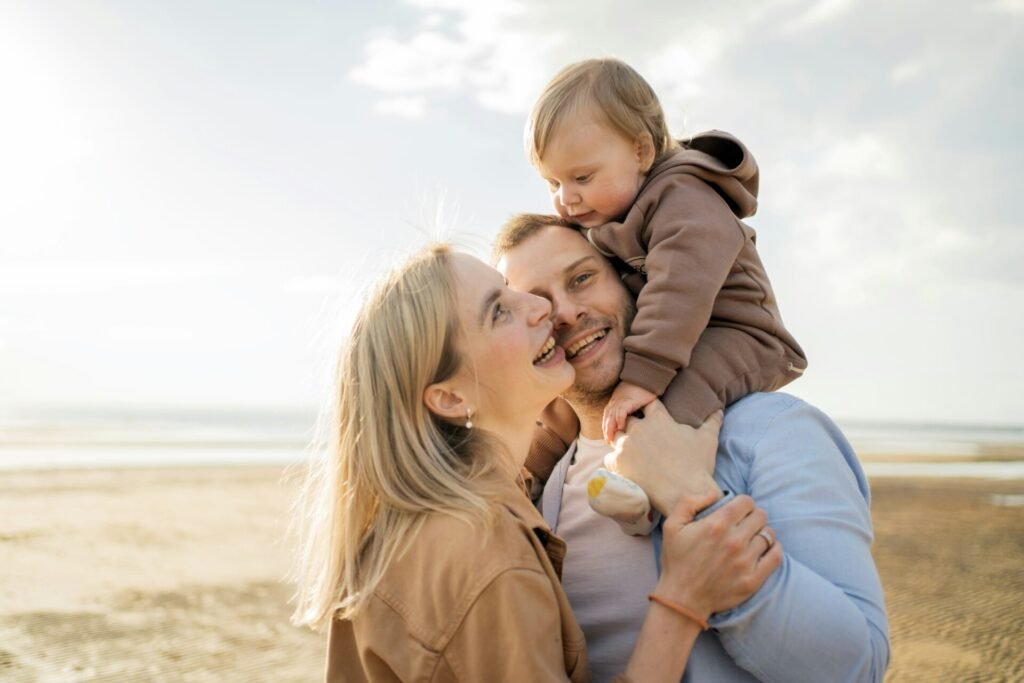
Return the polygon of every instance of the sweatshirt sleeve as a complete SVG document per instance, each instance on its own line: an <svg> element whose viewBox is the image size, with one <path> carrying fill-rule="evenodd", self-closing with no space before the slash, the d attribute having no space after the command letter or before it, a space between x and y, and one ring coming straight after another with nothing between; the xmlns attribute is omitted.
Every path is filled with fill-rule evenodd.
<svg viewBox="0 0 1024 683"><path fill-rule="evenodd" d="M444 681L568 681L561 634L561 622L551 584L547 576L539 570L516 568L501 573L484 589L470 607L444 651L436 675L430 680L440 683Z"/></svg>
<svg viewBox="0 0 1024 683"><path fill-rule="evenodd" d="M714 615L710 621L728 655L760 680L793 683L822 681L882 682L891 652L882 589L871 553L872 535L866 479L845 438L826 416L800 400L785 397L793 401L775 415L759 434L742 433L722 446L743 453L749 460L749 494L768 515L768 522L784 546L783 563L751 598L734 609Z"/></svg>
<svg viewBox="0 0 1024 683"><path fill-rule="evenodd" d="M708 183L692 175L681 173L666 178L655 190L654 196L636 208L643 210L643 216L627 215L627 221L643 219L647 251L645 266L647 281L637 300L637 313L624 344L626 353L621 379L661 395L680 369L688 366L693 348L709 322L716 299L747 238L742 226L727 203Z"/></svg>

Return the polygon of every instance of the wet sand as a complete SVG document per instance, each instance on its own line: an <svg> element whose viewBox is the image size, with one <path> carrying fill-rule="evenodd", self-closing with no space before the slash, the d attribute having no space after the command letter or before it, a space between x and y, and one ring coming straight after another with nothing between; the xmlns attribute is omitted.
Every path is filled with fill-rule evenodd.
<svg viewBox="0 0 1024 683"><path fill-rule="evenodd" d="M240 467L86 471L0 472L0 681L318 681L322 673L323 637L289 625L288 589L280 582L287 568L287 549L282 542L292 488L282 484L280 467ZM873 482L876 557L887 594L894 656L886 681L1024 681L1024 524L1024 481L878 479Z"/></svg>

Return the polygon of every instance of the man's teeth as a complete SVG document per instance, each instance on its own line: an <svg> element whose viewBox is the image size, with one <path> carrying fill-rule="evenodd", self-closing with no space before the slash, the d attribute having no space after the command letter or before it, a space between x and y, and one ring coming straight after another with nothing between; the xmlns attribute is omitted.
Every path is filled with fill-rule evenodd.
<svg viewBox="0 0 1024 683"><path fill-rule="evenodd" d="M597 340L603 338L606 334L606 330L599 330L578 341L566 349L566 355L570 358L575 357L583 348Z"/></svg>
<svg viewBox="0 0 1024 683"><path fill-rule="evenodd" d="M555 347L555 341L553 337L549 337L549 338L542 348L539 354L534 358L533 365L541 364L549 360L554 355Z"/></svg>

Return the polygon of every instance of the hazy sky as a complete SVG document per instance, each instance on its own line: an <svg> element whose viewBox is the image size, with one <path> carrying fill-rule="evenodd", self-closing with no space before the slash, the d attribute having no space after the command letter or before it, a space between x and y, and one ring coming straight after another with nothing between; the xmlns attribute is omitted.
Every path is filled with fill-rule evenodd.
<svg viewBox="0 0 1024 683"><path fill-rule="evenodd" d="M672 129L682 136L717 127L737 134L753 151L762 169L760 212L751 220L785 319L809 355L808 375L789 388L839 418L1024 424L1024 367L1018 357L1024 335L1024 233L1019 204L1024 182L1024 0L870 2L783 0L624 3L598 1L492 3L455 0L391 2L5 1L0 11L0 407L65 404L285 407L315 405L355 302L378 273L438 230L483 253L499 224L512 212L549 209L545 188L524 159L521 142L525 114L542 85L566 62L599 54L621 56L648 77L662 98Z"/></svg>

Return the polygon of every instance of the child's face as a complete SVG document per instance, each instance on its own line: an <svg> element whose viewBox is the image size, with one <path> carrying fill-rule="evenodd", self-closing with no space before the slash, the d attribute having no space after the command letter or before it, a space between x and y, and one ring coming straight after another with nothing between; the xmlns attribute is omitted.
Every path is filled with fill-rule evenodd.
<svg viewBox="0 0 1024 683"><path fill-rule="evenodd" d="M653 161L653 146L646 137L635 141L629 139L599 119L588 117L581 121L566 122L557 128L538 166L539 171L549 185L554 207L560 216L575 224L589 228L620 218L633 203L643 180Z"/></svg>

